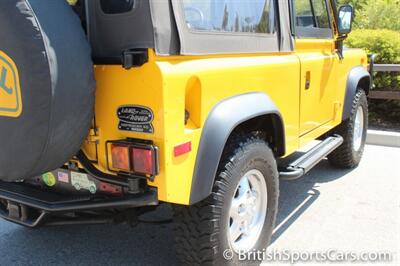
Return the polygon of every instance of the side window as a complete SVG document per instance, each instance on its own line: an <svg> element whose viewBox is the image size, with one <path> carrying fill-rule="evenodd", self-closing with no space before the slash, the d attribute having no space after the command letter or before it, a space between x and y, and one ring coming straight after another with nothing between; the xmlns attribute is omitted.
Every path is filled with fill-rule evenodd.
<svg viewBox="0 0 400 266"><path fill-rule="evenodd" d="M328 6L326 0L293 0L295 14L294 19L296 37L301 38L333 38L333 34L331 26L330 14Z"/></svg>
<svg viewBox="0 0 400 266"><path fill-rule="evenodd" d="M183 5L186 23L189 28L193 30L213 32L244 33L250 33L271 34L276 32L276 24L274 0L253 0L249 1L227 0L222 0L218 1L212 0L183 0Z"/></svg>
<svg viewBox="0 0 400 266"><path fill-rule="evenodd" d="M313 0L311 1L313 6L316 25L319 28L331 28L330 24L329 13L326 1L324 0Z"/></svg>
<svg viewBox="0 0 400 266"><path fill-rule="evenodd" d="M296 27L314 27L315 25L314 18L313 14L310 0L298 0L296 1L295 2L295 16L296 24L295 22Z"/></svg>

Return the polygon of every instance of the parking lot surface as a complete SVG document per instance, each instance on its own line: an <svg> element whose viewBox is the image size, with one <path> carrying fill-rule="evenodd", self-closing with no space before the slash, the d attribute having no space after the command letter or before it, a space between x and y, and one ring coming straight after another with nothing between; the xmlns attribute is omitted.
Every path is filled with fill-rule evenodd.
<svg viewBox="0 0 400 266"><path fill-rule="evenodd" d="M392 256L392 261L388 264L399 265L400 235L400 149L367 145L365 156L359 168L352 170L339 170L332 167L324 160L315 169L302 179L290 182L281 182L280 211L270 250L304 253L323 252L334 250L359 254L367 252L389 252ZM32 230L0 220L0 265L176 265L177 261L174 254L172 226L143 224L133 228L126 225L108 225L49 227ZM171 216L169 207L164 207L152 215L155 218L165 218ZM287 262L278 260L279 265Z"/></svg>

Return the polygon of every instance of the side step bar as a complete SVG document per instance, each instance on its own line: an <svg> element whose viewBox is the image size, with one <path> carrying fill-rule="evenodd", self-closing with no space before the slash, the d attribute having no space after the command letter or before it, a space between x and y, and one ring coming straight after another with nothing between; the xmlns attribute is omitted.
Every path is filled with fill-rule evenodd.
<svg viewBox="0 0 400 266"><path fill-rule="evenodd" d="M343 143L343 136L335 135L327 138L298 159L288 165L285 170L280 172L280 179L289 181L299 179L311 170L315 166L327 156L331 153Z"/></svg>

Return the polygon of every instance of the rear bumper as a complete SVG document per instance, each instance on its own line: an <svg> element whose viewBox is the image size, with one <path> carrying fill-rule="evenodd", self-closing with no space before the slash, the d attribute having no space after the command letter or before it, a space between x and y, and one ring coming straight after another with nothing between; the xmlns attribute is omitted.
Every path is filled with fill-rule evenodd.
<svg viewBox="0 0 400 266"><path fill-rule="evenodd" d="M99 214L103 211L110 210L123 210L147 206L154 206L158 205L157 192L155 189L148 189L143 193L131 195L126 195L122 197L113 197L89 195L79 196L64 195L45 191L18 183L8 183L0 181L0 217L15 223L30 227L34 227L51 223L51 218L57 216L59 221L63 214L75 214L69 216L68 221L72 221L71 217L80 217L75 213L96 212ZM105 215L95 215L99 217L105 218ZM79 224L79 219L74 220Z"/></svg>

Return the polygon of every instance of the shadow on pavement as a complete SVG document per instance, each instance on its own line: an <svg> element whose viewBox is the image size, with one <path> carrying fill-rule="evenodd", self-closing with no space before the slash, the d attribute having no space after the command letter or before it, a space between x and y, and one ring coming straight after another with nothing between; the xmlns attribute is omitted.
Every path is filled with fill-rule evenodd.
<svg viewBox="0 0 400 266"><path fill-rule="evenodd" d="M113 225L95 225L48 227L32 230L11 224L6 233L0 235L0 265L168 265L178 265L174 255L172 225L160 225L142 224L133 228L125 224ZM169 209L162 208L159 212L163 212L162 216L169 215ZM156 216L160 216L158 212Z"/></svg>
<svg viewBox="0 0 400 266"><path fill-rule="evenodd" d="M331 166L327 160L324 160L303 178L293 181L280 181L280 194L279 209L274 233L272 237L271 243L274 243L298 218L317 200L320 195L318 184L330 182L340 178L352 171L350 170L337 169Z"/></svg>

